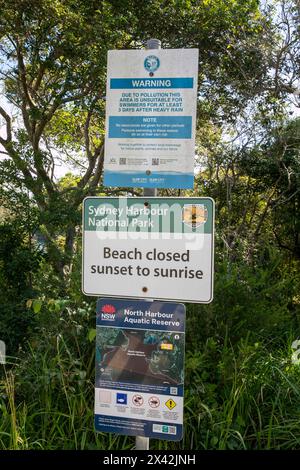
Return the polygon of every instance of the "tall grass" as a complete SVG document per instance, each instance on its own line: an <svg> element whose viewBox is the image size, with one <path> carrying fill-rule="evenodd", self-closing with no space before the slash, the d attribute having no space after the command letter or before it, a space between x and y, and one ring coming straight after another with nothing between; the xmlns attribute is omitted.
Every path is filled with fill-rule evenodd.
<svg viewBox="0 0 300 470"><path fill-rule="evenodd" d="M227 338L220 344L214 338L210 338L195 351L188 341L186 360L186 378L184 440L179 443L151 440L151 449L300 449L300 367L291 363L289 349L277 349L275 353L263 344L251 342L249 338L240 341L233 347ZM70 347L70 339L59 334L49 339L49 345L41 348L31 345L22 359L12 360L3 370L0 386L0 449L130 449L134 447L134 438L109 434L95 433L93 423L94 377L94 361L92 344L85 352L74 355L74 344Z"/></svg>

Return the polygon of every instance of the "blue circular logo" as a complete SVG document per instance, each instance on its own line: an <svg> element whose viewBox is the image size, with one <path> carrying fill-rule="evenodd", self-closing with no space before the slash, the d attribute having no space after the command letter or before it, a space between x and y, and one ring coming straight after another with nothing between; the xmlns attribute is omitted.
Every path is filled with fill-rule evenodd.
<svg viewBox="0 0 300 470"><path fill-rule="evenodd" d="M144 65L145 69L149 72L154 72L158 69L160 65L160 61L159 58L153 55L149 55L151 56L147 56L144 61Z"/></svg>

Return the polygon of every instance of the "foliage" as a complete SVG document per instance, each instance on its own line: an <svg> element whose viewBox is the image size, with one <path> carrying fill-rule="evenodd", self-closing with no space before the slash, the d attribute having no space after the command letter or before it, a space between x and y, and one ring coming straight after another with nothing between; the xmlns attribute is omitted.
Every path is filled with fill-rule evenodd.
<svg viewBox="0 0 300 470"><path fill-rule="evenodd" d="M19 343L23 342L27 335L27 330L33 321L33 315L26 310L25 304L28 297L32 297L34 293L34 289L32 283L32 279L34 275L38 270L41 254L35 248L28 244L24 233L17 224L13 223L0 224L0 324L1 338L7 345L8 354L14 353L17 349Z"/></svg>
<svg viewBox="0 0 300 470"><path fill-rule="evenodd" d="M185 396L185 434L182 443L152 440L152 449L298 449L300 444L299 421L300 365L292 362L292 344L300 335L300 208L299 118L291 115L299 104L299 74L300 12L298 2L290 0L260 2L256 0L173 0L169 1L107 0L101 2L77 0L0 0L0 80L5 99L1 106L0 156L6 157L0 162L0 338L8 344L8 364L0 369L0 449L132 449L134 438L94 432L93 420L95 341L95 299L86 299L81 290L81 202L86 195L119 195L124 189L102 188L105 99L106 55L108 49L142 48L153 33L162 40L162 47L196 47L200 48L195 189L185 195L214 197L216 204L215 275L215 299L210 305L187 305ZM57 163L69 164L74 171L59 180L54 176ZM165 190L162 195L175 195L175 191ZM7 111L12 104L15 116Z"/></svg>
<svg viewBox="0 0 300 470"><path fill-rule="evenodd" d="M300 440L299 427L299 367L291 362L291 339L297 334L297 330L291 331L289 335L280 336L280 343L276 342L274 336L251 333L231 343L229 333L224 338L213 335L213 324L207 337L199 328L195 330L194 323L199 321L199 311L189 309L185 377L185 434L183 443L151 440L151 449L298 449ZM135 444L133 438L109 434L95 433L93 423L94 345L88 339L90 328L94 323L94 304L83 303L80 309L68 299L44 303L39 313L41 323L31 338L29 348L17 359L11 358L1 385L1 402L2 418L0 426L0 448L7 449L129 449ZM201 332L195 336L190 332Z"/></svg>

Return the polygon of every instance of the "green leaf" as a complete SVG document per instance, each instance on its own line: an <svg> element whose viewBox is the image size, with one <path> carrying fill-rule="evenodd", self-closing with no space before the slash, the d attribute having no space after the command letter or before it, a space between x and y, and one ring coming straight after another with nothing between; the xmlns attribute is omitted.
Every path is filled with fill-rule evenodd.
<svg viewBox="0 0 300 470"><path fill-rule="evenodd" d="M88 333L88 338L91 343L95 338L96 336L96 329L90 329Z"/></svg>
<svg viewBox="0 0 300 470"><path fill-rule="evenodd" d="M33 309L34 313L39 313L41 309L42 305L42 301L40 300L34 300L32 304Z"/></svg>

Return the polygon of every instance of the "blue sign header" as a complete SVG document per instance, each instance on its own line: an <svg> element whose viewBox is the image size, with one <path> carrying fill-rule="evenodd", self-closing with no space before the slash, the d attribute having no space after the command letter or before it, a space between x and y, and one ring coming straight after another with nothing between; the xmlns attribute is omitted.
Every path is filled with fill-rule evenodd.
<svg viewBox="0 0 300 470"><path fill-rule="evenodd" d="M178 303L169 303L158 301L151 302L149 301L143 301L107 299L100 299L97 304L97 326L105 326L122 328L147 329L162 331L184 332L185 312L185 305Z"/></svg>
<svg viewBox="0 0 300 470"><path fill-rule="evenodd" d="M177 78L115 78L110 79L110 88L113 89L153 89L151 88L163 89L167 88L174 89L178 88L183 89L190 88L192 89L194 85L194 79L191 77L181 77Z"/></svg>

